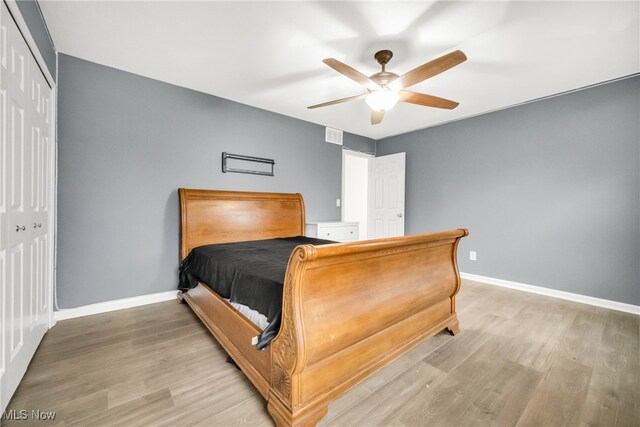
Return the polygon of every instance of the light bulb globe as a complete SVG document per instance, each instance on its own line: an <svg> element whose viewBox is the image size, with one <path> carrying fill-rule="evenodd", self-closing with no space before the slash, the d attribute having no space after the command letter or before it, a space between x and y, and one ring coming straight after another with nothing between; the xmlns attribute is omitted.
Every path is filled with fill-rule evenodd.
<svg viewBox="0 0 640 427"><path fill-rule="evenodd" d="M389 111L396 104L399 99L399 95L396 92L386 89L380 90L369 93L365 99L365 102L369 105L372 110L379 111Z"/></svg>

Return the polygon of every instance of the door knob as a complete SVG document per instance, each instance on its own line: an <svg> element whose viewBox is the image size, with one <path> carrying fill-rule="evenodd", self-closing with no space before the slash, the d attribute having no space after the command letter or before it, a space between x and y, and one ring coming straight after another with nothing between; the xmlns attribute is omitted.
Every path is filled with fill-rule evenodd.
<svg viewBox="0 0 640 427"><path fill-rule="evenodd" d="M26 227L25 226L19 227L21 226L16 226L16 232L19 232L20 230L25 231L26 229Z"/></svg>
<svg viewBox="0 0 640 427"><path fill-rule="evenodd" d="M403 216L403 214L402 213L398 213L397 216L398 218L402 218Z"/></svg>

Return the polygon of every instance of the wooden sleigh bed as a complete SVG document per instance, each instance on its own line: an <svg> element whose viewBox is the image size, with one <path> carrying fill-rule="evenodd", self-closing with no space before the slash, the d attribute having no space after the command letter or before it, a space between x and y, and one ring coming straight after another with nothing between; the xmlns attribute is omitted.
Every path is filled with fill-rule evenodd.
<svg viewBox="0 0 640 427"><path fill-rule="evenodd" d="M455 296L461 286L456 257L459 239L469 234L466 229L445 232L320 246L306 245L298 246L291 255L286 271L283 294L281 331L264 351L257 351L251 340L262 331L208 287L201 284L179 295L193 310L267 401L267 409L277 425L314 425L326 415L328 404L360 381L428 338L445 329L455 335L459 330L455 307ZM261 193L180 189L181 211L181 260L195 247L208 244L246 241L305 235L305 210L301 194Z"/></svg>

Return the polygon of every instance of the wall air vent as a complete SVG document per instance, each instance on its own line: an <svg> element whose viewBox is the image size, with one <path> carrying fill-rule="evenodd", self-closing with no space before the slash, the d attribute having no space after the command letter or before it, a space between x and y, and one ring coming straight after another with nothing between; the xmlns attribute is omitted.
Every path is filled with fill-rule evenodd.
<svg viewBox="0 0 640 427"><path fill-rule="evenodd" d="M327 127L326 128L325 137L325 141L331 143L339 145L343 145L343 131Z"/></svg>

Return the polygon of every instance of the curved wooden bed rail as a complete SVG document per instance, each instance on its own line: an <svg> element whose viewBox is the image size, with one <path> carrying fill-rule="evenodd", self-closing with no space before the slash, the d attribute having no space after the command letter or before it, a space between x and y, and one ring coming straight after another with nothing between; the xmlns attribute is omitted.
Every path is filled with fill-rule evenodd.
<svg viewBox="0 0 640 427"><path fill-rule="evenodd" d="M257 351L249 339L260 331L207 286L199 285L182 296L269 403L267 408L277 425L315 425L326 413L328 404L355 384L431 336L445 329L454 334L458 332L458 322L455 311L455 297L461 284L456 259L459 240L468 234L466 228L444 232L321 246L301 245L294 250L289 261L284 282L282 325L279 334L263 352ZM256 193L180 189L182 213L181 260L197 245L302 235L304 231L304 203L300 194Z"/></svg>
<svg viewBox="0 0 640 427"><path fill-rule="evenodd" d="M459 239L469 234L466 229L445 232L316 247L307 245L297 247L289 261L284 290L283 323L279 334L272 343L272 374L268 409L278 425L313 424L324 416L328 403L370 374L429 337L446 328L453 333L458 333L458 323L455 313L455 296L461 285L455 256Z"/></svg>

